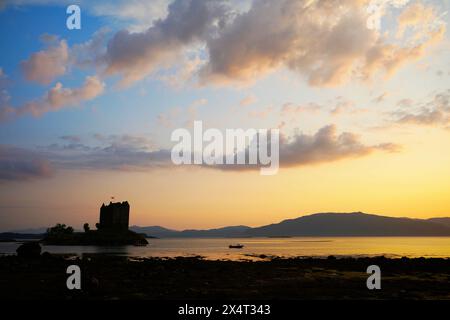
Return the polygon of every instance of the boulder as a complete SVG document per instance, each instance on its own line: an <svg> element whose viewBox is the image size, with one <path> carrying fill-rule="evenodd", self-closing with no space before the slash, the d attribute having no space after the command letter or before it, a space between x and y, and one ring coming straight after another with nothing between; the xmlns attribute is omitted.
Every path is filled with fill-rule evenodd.
<svg viewBox="0 0 450 320"><path fill-rule="evenodd" d="M27 258L36 258L40 257L41 251L41 247L39 243L37 242L27 242L21 245L20 245L16 251L18 256L20 257Z"/></svg>

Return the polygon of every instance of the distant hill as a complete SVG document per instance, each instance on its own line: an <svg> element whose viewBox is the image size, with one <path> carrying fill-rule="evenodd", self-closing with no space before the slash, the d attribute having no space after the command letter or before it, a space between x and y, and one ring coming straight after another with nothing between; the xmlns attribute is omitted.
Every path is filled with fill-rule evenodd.
<svg viewBox="0 0 450 320"><path fill-rule="evenodd" d="M13 230L5 232L3 233L7 233L26 234L36 234L41 235L46 233L48 228L49 227L39 227L37 228L33 228L21 229ZM73 229L77 232L81 232L84 230L80 229L75 229L77 228Z"/></svg>
<svg viewBox="0 0 450 320"><path fill-rule="evenodd" d="M246 231L246 234L252 236L450 236L450 227L439 223L428 220L404 218L396 218L355 212L353 213L320 213L283 221L279 223L251 229Z"/></svg>
<svg viewBox="0 0 450 320"><path fill-rule="evenodd" d="M175 237L180 238L211 238L234 237L238 237L242 236L245 232L252 228L245 226L233 226L221 228L205 230L187 230L179 231L163 228L164 227L155 226L143 227L133 226L129 228L138 233L143 233L159 238L171 238Z"/></svg>
<svg viewBox="0 0 450 320"><path fill-rule="evenodd" d="M396 218L363 213L361 212L355 212L351 213L319 213L301 217L294 219L284 220L279 223L253 228L245 226L226 227L217 229L203 230L188 230L180 231L172 230L156 226L148 227L130 227L134 231L161 238L171 238L234 237L275 237L298 236L450 236L450 218L415 219L407 218Z"/></svg>
<svg viewBox="0 0 450 320"><path fill-rule="evenodd" d="M9 231L9 232L13 233L22 234L41 234L39 235L46 233L47 229L46 227L42 227L38 228L35 228L21 229Z"/></svg>
<svg viewBox="0 0 450 320"><path fill-rule="evenodd" d="M187 230L179 231L157 226L149 226L145 227L131 226L129 229L137 233L159 238L215 238L238 237L277 237L300 236L450 236L450 218L413 219L409 218L397 218L363 213L361 212L355 212L351 213L319 213L282 221L277 223L254 228L246 226L234 226L205 230ZM6 234L4 238L12 238L12 234ZM13 238L19 238L16 230ZM27 232L29 237L31 232ZM43 229L34 229L40 231ZM25 231L33 231L29 229Z"/></svg>
<svg viewBox="0 0 450 320"><path fill-rule="evenodd" d="M33 240L42 239L44 236L44 234L30 233L19 233L7 232L3 232L5 233L0 233L0 241L15 240Z"/></svg>
<svg viewBox="0 0 450 320"><path fill-rule="evenodd" d="M427 220L429 221L442 224L447 226L450 227L450 217L444 217L440 218L431 218Z"/></svg>
<svg viewBox="0 0 450 320"><path fill-rule="evenodd" d="M216 229L202 230L185 230L179 233L184 237L239 237L243 235L247 231L251 229L250 227L246 226L231 226L229 227L225 227Z"/></svg>
<svg viewBox="0 0 450 320"><path fill-rule="evenodd" d="M135 226L131 226L130 229L131 230L137 233L144 234L155 237L160 238L174 237L175 236L179 233L179 231L173 230L158 226L149 226L143 227Z"/></svg>

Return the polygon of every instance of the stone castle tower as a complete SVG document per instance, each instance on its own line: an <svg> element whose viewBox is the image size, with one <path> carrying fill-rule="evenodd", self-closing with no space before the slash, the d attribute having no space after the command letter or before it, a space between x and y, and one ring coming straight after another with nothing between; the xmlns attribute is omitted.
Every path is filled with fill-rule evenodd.
<svg viewBox="0 0 450 320"><path fill-rule="evenodd" d="M98 225L98 230L107 230L124 231L128 230L129 224L129 213L130 207L129 202L125 201L121 203L120 202L114 203L110 202L109 205L102 204L100 211L100 221Z"/></svg>

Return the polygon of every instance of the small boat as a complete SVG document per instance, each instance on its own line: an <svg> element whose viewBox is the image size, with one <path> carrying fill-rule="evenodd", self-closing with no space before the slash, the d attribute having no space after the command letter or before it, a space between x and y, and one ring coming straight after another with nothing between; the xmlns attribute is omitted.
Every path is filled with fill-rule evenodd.
<svg viewBox="0 0 450 320"><path fill-rule="evenodd" d="M241 244L235 244L233 245L229 245L229 248L232 249L241 249L245 246Z"/></svg>

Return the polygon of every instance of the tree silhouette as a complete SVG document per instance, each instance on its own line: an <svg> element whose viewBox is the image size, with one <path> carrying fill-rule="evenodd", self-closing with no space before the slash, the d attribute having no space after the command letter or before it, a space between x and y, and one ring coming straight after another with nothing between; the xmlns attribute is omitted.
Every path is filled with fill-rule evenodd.
<svg viewBox="0 0 450 320"><path fill-rule="evenodd" d="M52 227L47 229L47 234L50 235L58 235L71 234L75 231L74 230L71 226L67 226L64 224L59 224L59 223Z"/></svg>

